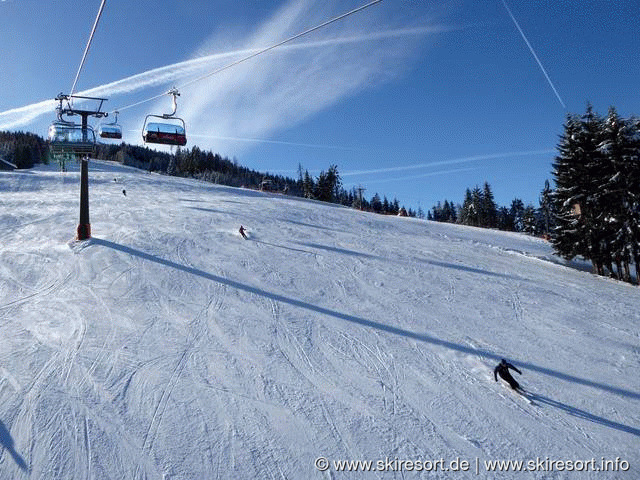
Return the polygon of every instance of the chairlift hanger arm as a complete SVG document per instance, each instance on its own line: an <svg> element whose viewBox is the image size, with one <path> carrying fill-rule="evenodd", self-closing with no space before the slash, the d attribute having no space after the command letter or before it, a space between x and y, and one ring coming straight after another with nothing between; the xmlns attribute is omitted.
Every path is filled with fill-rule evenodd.
<svg viewBox="0 0 640 480"><path fill-rule="evenodd" d="M163 114L163 118L167 119L174 118L177 111L177 96L181 96L177 88L174 87L166 93L173 96L172 105L173 103L173 110L171 114Z"/></svg>
<svg viewBox="0 0 640 480"><path fill-rule="evenodd" d="M61 93L54 100L59 101L59 105L56 109L58 110L58 116L61 120L62 115L72 116L76 115L85 116L92 116L98 118L107 117L109 113L102 111L103 103L109 99L98 97L93 97L77 95L69 95ZM71 102L72 99L78 99L95 101L100 102L95 110L84 110L72 107ZM67 102L66 108L62 106L63 100Z"/></svg>

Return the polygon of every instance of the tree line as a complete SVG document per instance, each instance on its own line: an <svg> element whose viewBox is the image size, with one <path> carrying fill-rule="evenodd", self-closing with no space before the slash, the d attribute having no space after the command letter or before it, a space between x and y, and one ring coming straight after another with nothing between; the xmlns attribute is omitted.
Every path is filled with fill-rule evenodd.
<svg viewBox="0 0 640 480"><path fill-rule="evenodd" d="M462 204L456 204L447 200L439 202L428 211L426 219L440 222L455 223L475 227L496 229L507 231L523 232L533 235L548 235L551 227L551 208L548 198L550 190L548 181L541 195L540 203L541 205L538 209L531 204L525 205L521 198L514 198L509 207L498 205L495 201L493 192L489 183L485 182L482 188L478 186L466 189L465 196Z"/></svg>
<svg viewBox="0 0 640 480"><path fill-rule="evenodd" d="M20 169L32 168L36 164L43 163L47 163L48 157L48 146L46 141L41 137L32 133L18 132L8 132L0 131L0 158ZM0 162L0 169L7 168L7 163Z"/></svg>
<svg viewBox="0 0 640 480"><path fill-rule="evenodd" d="M190 148L179 148L173 153L156 151L146 147L123 144L97 144L96 149L96 158L115 162L145 170L169 175L194 178L222 185L255 189L265 189L290 195L343 205L377 213L397 215L403 212L410 216L416 216L416 212L399 205L397 198L390 202L386 196L382 197L377 193L369 200L361 196L359 191L355 188L348 190L343 187L337 165L332 165L315 177L311 175L299 165L297 178L256 171L240 165L235 159L231 160L216 153L202 150L197 146ZM19 168L31 168L35 164L53 161L49 154L47 141L35 134L19 132L0 132L0 158ZM0 168L8 165L0 161Z"/></svg>

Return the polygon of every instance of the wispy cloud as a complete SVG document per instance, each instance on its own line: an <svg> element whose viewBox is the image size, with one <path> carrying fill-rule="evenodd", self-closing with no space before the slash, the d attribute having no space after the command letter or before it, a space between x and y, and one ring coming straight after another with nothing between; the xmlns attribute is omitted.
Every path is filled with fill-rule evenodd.
<svg viewBox="0 0 640 480"><path fill-rule="evenodd" d="M373 88L404 73L417 58L426 37L451 29L435 25L429 26L396 28L385 20L385 10L376 6L325 30L314 32L311 40L271 52L195 84L182 92L180 113L188 124L197 125L200 134L231 138L269 138L277 132L294 126L323 110L367 89ZM273 44L327 18L327 2L322 2L323 9L316 0L293 0L283 7L252 34L239 43L245 51L251 51L260 46ZM232 140L215 143L215 149L224 153L246 147ZM345 7L339 2L334 2L334 10L338 12ZM167 101L161 101L156 107L162 109ZM208 48L216 49L214 38Z"/></svg>

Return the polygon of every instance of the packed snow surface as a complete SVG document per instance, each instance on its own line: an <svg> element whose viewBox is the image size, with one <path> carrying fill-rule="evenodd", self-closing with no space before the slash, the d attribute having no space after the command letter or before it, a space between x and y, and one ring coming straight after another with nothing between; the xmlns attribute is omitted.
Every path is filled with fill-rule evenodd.
<svg viewBox="0 0 640 480"><path fill-rule="evenodd" d="M78 220L79 174L76 164L66 174L46 166L0 174L0 479L185 479L640 478L640 288L589 274L556 259L546 241L522 235L373 214L318 202L158 175L104 162L90 162L91 241L73 242ZM524 372L515 376L530 393L525 399L493 379L493 368L503 356ZM486 461L538 461L529 472L487 472ZM340 472L337 460L371 461L375 472ZM558 461L583 463L580 473L559 468ZM467 471L442 471L456 461L469 463ZM605 459L609 470L622 466L629 471L593 472ZM245 241L237 231L242 223L250 237Z"/></svg>

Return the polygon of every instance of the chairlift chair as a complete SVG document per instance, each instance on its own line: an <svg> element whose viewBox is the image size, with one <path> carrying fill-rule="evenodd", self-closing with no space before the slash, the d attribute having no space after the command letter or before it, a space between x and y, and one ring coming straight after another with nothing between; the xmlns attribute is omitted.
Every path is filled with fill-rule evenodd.
<svg viewBox="0 0 640 480"><path fill-rule="evenodd" d="M48 133L49 149L53 155L91 156L95 155L96 147L96 137L95 132L92 127L87 124L87 120L88 116L100 118L107 115L101 109L102 103L106 100L101 98L87 97L60 94L56 99L60 105L56 107L58 119L50 125ZM96 110L84 110L72 107L70 101L74 98L99 101L99 105ZM63 119L63 115L71 116L78 115L82 116L82 124L78 124L74 122ZM67 101L67 106L63 107L63 101Z"/></svg>
<svg viewBox="0 0 640 480"><path fill-rule="evenodd" d="M115 139L117 140L122 139L122 127L118 124L117 119L119 112L115 110L114 114L116 119L113 122L101 124L98 128L98 135L102 138L111 139Z"/></svg>
<svg viewBox="0 0 640 480"><path fill-rule="evenodd" d="M57 120L50 125L48 133L49 147L52 154L57 155L66 154L78 156L93 155L95 154L96 137L93 128L89 126L85 129L80 125L62 120Z"/></svg>
<svg viewBox="0 0 640 480"><path fill-rule="evenodd" d="M173 95L173 111L169 114L163 114L159 115L153 114L146 115L142 131L142 138L145 143L149 143L176 146L184 146L187 142L185 131L186 127L183 119L175 115L177 108L177 101L176 97L180 95L175 87L166 93ZM149 118L158 118L164 120L173 120L176 122L149 122Z"/></svg>
<svg viewBox="0 0 640 480"><path fill-rule="evenodd" d="M184 123L181 119L176 119L181 121L182 125L170 123L163 123L153 122L145 123L145 127L143 131L143 139L146 143L150 143L168 145L183 146L187 144ZM147 117L156 117L156 115L150 115Z"/></svg>

